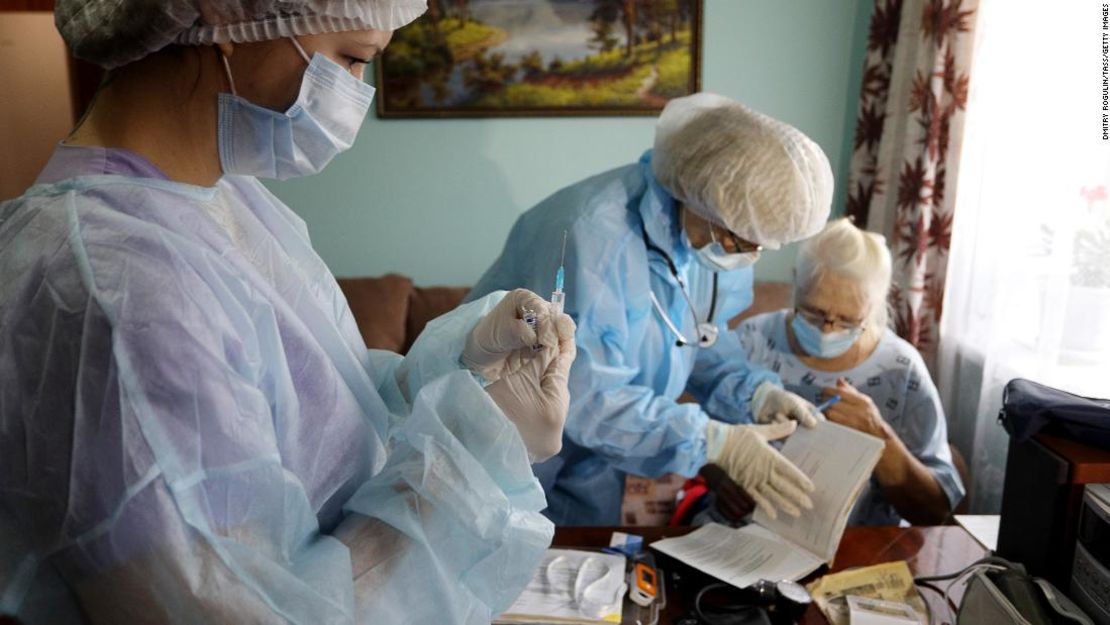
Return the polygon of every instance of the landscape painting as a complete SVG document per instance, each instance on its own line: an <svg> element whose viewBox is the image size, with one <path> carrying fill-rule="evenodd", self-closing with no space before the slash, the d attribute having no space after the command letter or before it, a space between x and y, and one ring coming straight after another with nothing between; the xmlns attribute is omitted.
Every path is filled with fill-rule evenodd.
<svg viewBox="0 0 1110 625"><path fill-rule="evenodd" d="M414 117L657 114L669 99L694 93L699 89L702 0L429 0L429 9L420 19L397 31L377 66L378 112L383 117Z"/></svg>

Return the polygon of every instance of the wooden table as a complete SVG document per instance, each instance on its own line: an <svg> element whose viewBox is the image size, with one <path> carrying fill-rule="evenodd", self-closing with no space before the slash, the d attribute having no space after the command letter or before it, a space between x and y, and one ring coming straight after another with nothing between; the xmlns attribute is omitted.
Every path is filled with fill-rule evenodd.
<svg viewBox="0 0 1110 625"><path fill-rule="evenodd" d="M987 554L985 549L965 530L958 526L904 528L890 527L851 527L846 529L830 572L905 559L914 575L930 575L957 571ZM619 528L609 527L564 527L556 529L553 546L562 547L595 548L607 546L612 532L622 531L643 536L647 544L663 538L686 534L696 528L640 527ZM675 623L690 613L694 595L705 581L687 568L666 571L668 605L660 621L660 625ZM929 591L922 591L931 610L940 617L938 623L947 620L948 612L939 596ZM827 625L827 621L814 605L804 616L801 622L806 625ZM826 572L820 571L803 582L808 582ZM952 594L957 603L962 593L957 591Z"/></svg>

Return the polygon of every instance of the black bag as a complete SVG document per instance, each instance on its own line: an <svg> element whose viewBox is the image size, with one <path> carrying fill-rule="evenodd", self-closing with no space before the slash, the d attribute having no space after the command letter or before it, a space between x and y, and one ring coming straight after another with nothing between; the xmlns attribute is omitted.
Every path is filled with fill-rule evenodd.
<svg viewBox="0 0 1110 625"><path fill-rule="evenodd" d="M1110 400L1086 398L1055 389L1027 380L1018 378L1010 381L1005 387L999 420L1016 444L1029 438L1043 429L1048 433L1056 435L1106 449L1110 449Z"/></svg>

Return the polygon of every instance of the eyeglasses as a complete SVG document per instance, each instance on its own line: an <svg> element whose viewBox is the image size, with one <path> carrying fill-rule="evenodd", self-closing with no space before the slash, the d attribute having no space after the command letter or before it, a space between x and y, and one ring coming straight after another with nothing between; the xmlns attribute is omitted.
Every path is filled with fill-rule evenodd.
<svg viewBox="0 0 1110 625"><path fill-rule="evenodd" d="M726 247L726 252L733 253L757 253L762 251L762 246L746 240L726 229L719 228L725 233L721 240L722 247ZM710 224L710 231L711 237L714 242L718 242L717 233L718 227L714 225ZM727 249L726 241L732 245L732 249Z"/></svg>
<svg viewBox="0 0 1110 625"><path fill-rule="evenodd" d="M808 322L818 328L823 328L826 324L831 325L834 330L843 331L854 331L861 330L865 323L865 319L848 320L840 317L831 316L824 311L801 307L796 307L795 312Z"/></svg>

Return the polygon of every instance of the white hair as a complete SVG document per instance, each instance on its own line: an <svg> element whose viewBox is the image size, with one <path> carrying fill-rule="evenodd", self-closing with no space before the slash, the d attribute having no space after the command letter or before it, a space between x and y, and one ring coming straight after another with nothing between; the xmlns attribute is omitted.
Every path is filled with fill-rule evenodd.
<svg viewBox="0 0 1110 625"><path fill-rule="evenodd" d="M821 232L801 244L795 261L795 283L794 290L795 302L801 302L817 281L827 274L832 274L858 284L869 305L869 320L877 329L886 327L889 317L887 298L891 282L892 264L891 254L882 235L858 229L847 217L830 221Z"/></svg>

